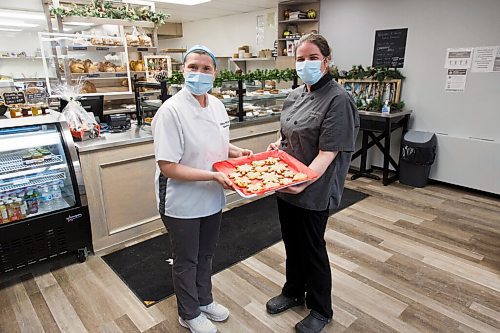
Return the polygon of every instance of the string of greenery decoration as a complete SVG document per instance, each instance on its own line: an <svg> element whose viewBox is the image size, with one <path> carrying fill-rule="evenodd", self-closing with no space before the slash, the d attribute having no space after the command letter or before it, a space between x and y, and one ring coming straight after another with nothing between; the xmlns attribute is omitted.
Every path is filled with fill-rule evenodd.
<svg viewBox="0 0 500 333"><path fill-rule="evenodd" d="M242 73L242 71L235 71L225 70L219 71L214 81L214 87L221 87L223 82L243 80L244 81L257 81L264 82L267 80L273 80L278 82L285 81L292 81L296 75L296 71L293 69L287 69L281 70L277 69L263 70L257 69L254 71L250 71L247 73ZM166 79L167 84L180 84L184 83L184 77L182 71L174 71L171 77Z"/></svg>
<svg viewBox="0 0 500 333"><path fill-rule="evenodd" d="M169 14L161 12L155 12L150 10L148 6L134 7L127 4L120 7L114 7L111 2L100 0L92 0L90 4L86 5L78 5L74 4L70 9L62 6L57 7L53 7L50 9L50 13L55 16L65 17L68 16L90 17L138 21L148 21L160 25L165 23L170 16Z"/></svg>
<svg viewBox="0 0 500 333"><path fill-rule="evenodd" d="M330 74L336 79L342 78L349 79L367 79L376 80L382 82L387 80L396 79L405 79L404 75L397 69L386 68L370 67L370 66L365 68L361 65L353 65L349 71L342 70L338 70L335 66L330 69Z"/></svg>

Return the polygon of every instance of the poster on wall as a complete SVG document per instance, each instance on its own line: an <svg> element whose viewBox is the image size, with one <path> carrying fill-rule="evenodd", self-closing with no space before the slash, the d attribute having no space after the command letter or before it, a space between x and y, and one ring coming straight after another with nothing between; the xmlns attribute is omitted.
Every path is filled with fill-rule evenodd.
<svg viewBox="0 0 500 333"><path fill-rule="evenodd" d="M493 72L496 66L495 65L497 57L499 50L500 46L489 46L485 47L475 47L474 52L472 63L472 67L471 72Z"/></svg>
<svg viewBox="0 0 500 333"><path fill-rule="evenodd" d="M497 53L495 59L493 70L495 72L500 72L500 46L498 46L497 49Z"/></svg>
<svg viewBox="0 0 500 333"><path fill-rule="evenodd" d="M447 69L447 75L445 87L445 90L451 92L455 92L464 91L466 82L468 69L464 69L460 68L456 69L450 69Z"/></svg>
<svg viewBox="0 0 500 333"><path fill-rule="evenodd" d="M471 63L473 52L473 48L447 48L445 64L444 67L450 69L467 69L471 67Z"/></svg>
<svg viewBox="0 0 500 333"><path fill-rule="evenodd" d="M256 30L256 44L258 48L262 48L264 45L265 26L264 23L264 15L257 15Z"/></svg>
<svg viewBox="0 0 500 333"><path fill-rule="evenodd" d="M375 40L373 56L372 67L379 67L404 68L404 61L406 44L408 28L402 28L400 29L378 30L375 33Z"/></svg>

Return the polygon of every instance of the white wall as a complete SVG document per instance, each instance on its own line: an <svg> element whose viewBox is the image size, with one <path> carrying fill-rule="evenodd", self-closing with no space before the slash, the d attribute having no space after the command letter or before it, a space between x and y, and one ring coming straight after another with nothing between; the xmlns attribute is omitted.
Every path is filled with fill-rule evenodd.
<svg viewBox="0 0 500 333"><path fill-rule="evenodd" d="M250 50L254 55L258 55L258 51L264 48L273 49L275 40L277 36L276 9L269 9L271 10L260 11L211 19L183 23L183 38L160 40L160 48L169 47L171 48L184 47L188 48L196 44L201 44L207 46L214 52L217 57L230 57L237 52L239 46L246 45L250 45ZM264 41L262 46L257 45L256 37L257 15L263 15L265 26Z"/></svg>
<svg viewBox="0 0 500 333"><path fill-rule="evenodd" d="M408 27L408 33L404 67L402 71L408 79L404 80L402 97L408 108L414 111L410 127L414 129L446 134L438 136L438 159L432 169L431 178L460 185L500 194L500 158L491 158L491 154L500 156L500 109L498 101L500 94L500 73L470 73L467 79L466 91L451 93L444 91L446 72L444 65L446 48L500 45L500 0L478 0L473 2L466 0L395 0L323 0L321 4L320 31L332 44L334 61L341 69L348 69L354 64L371 65L373 50L375 30ZM462 150L464 146L474 152L473 156ZM472 139L470 137L494 140L490 142ZM374 158L374 164L378 164L380 159Z"/></svg>

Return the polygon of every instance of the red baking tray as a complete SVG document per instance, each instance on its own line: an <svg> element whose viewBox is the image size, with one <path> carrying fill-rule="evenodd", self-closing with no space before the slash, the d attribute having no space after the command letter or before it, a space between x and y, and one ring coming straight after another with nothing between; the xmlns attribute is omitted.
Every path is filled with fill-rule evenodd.
<svg viewBox="0 0 500 333"><path fill-rule="evenodd" d="M282 162L287 163L289 168L295 172L305 173L308 176L306 180L295 181L287 185L280 185L280 186L254 193L249 191L245 188L233 184L233 187L236 192L243 197L249 198L264 194L295 185L315 179L318 175L317 173L287 153L281 150L274 150L272 151L263 152L255 154L251 157L246 157L234 158L214 163L213 168L218 171L229 175L237 166L248 163L251 164L252 161L260 160L264 160L270 157L278 157ZM257 182L260 180L255 180L252 182Z"/></svg>

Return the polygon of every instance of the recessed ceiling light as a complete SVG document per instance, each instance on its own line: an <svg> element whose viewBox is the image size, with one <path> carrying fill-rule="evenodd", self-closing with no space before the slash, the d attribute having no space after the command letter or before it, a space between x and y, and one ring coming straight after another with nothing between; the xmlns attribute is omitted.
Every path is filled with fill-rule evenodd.
<svg viewBox="0 0 500 333"><path fill-rule="evenodd" d="M64 25L79 26L93 26L94 24L95 23L85 22L78 22L74 21L76 22L64 22Z"/></svg>
<svg viewBox="0 0 500 333"><path fill-rule="evenodd" d="M17 32L22 31L22 29L18 29L4 28L0 28L0 31L6 31Z"/></svg>
<svg viewBox="0 0 500 333"><path fill-rule="evenodd" d="M212 0L154 0L155 2L164 3L176 4L185 5L196 5L204 3L211 1Z"/></svg>
<svg viewBox="0 0 500 333"><path fill-rule="evenodd" d="M40 20L45 20L46 18L44 14L43 13L31 12L21 12L5 10L0 10L0 17L14 18L19 19Z"/></svg>
<svg viewBox="0 0 500 333"><path fill-rule="evenodd" d="M25 23L25 22L17 20L16 21L10 20L0 20L0 26L20 27L35 27L40 26L37 24Z"/></svg>

